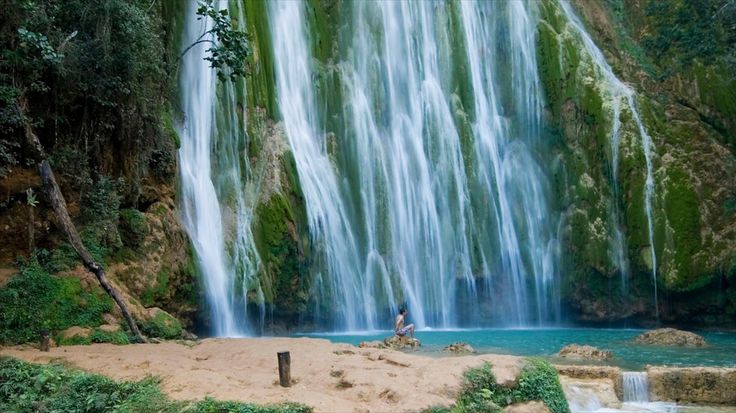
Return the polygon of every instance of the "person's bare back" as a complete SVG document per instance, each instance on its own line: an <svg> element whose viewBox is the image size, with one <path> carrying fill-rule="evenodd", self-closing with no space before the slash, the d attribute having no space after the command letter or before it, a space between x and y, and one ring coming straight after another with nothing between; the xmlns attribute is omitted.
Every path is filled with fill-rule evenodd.
<svg viewBox="0 0 736 413"><path fill-rule="evenodd" d="M402 308L396 318L394 331L395 335L401 337L405 336L408 332L413 339L414 336L414 325L410 324L406 326L404 326L405 321L405 317L408 312L407 310Z"/></svg>

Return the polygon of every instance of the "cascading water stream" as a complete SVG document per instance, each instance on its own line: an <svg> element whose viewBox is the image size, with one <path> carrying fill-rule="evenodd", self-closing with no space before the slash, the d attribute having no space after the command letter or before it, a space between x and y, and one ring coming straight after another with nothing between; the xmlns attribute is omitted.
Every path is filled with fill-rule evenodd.
<svg viewBox="0 0 736 413"><path fill-rule="evenodd" d="M230 82L218 82L215 71L204 58L209 44L201 43L192 47L182 58L180 81L181 105L184 117L177 127L181 143L179 154L182 220L192 242L201 272L211 316L213 333L218 336L241 336L253 331L246 318L247 290L261 291L256 278L258 259L250 232L250 206L246 203L244 176L247 164L238 148L245 138L243 120L238 118L235 98L238 93L245 93ZM198 6L196 2L187 2L187 12L182 44L186 47L194 43L209 27L209 19L198 20L195 12ZM261 301L261 320L264 314Z"/></svg>
<svg viewBox="0 0 736 413"><path fill-rule="evenodd" d="M645 403L649 402L648 387L648 380L647 373L643 372L623 372L622 385L623 383L623 402L636 402Z"/></svg>
<svg viewBox="0 0 736 413"><path fill-rule="evenodd" d="M304 194L310 230L321 264L313 284L318 318L333 313L333 326L342 330L373 329L390 325L390 313L405 304L418 327L467 325L474 313L496 318L496 323L524 325L555 321L559 316L559 297L554 284L558 264L557 215L551 212L547 169L553 160L543 158L545 140L541 138L542 100L535 53L536 16L533 2L383 2L352 3L344 34L337 38L345 52L328 70L339 79L343 101L338 113L323 113L313 88L316 75L304 2L269 2L269 14L274 51L278 102ZM345 125L329 131L325 119L340 118Z"/></svg>
<svg viewBox="0 0 736 413"><path fill-rule="evenodd" d="M613 154L612 158L613 172L617 172L618 155L620 139L620 113L622 98L626 102L638 129L642 142L642 150L645 158L646 168L646 176L644 196L645 210L647 221L652 264L652 277L654 289L654 300L655 316L659 319L657 289L657 260L654 241L654 221L652 209L652 201L654 194L654 183L652 157L653 143L643 124L636 105L634 91L620 80L616 76L600 50L595 44L586 31L582 23L575 13L567 0L560 0L560 5L567 17L569 22L578 34L593 62L606 80L610 96L614 103L613 124L611 142ZM621 260L622 264L628 266L625 262Z"/></svg>

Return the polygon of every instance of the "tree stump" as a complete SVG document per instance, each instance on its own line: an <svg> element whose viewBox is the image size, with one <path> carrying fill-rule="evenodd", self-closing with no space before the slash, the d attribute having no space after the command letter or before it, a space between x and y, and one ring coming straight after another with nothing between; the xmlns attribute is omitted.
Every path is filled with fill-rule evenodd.
<svg viewBox="0 0 736 413"><path fill-rule="evenodd" d="M290 354L287 350L283 352L278 352L277 355L278 360L279 380L281 387L290 387L291 383L290 366Z"/></svg>
<svg viewBox="0 0 736 413"><path fill-rule="evenodd" d="M50 337L49 330L44 329L40 331L40 343L39 347L40 351L47 352L50 350Z"/></svg>

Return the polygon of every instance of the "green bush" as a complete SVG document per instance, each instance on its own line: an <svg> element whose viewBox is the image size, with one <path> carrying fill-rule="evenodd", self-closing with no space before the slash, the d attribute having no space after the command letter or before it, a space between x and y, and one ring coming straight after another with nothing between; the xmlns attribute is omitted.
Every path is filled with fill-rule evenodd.
<svg viewBox="0 0 736 413"><path fill-rule="evenodd" d="M87 291L83 289L80 280L74 277L56 277L51 275L36 262L22 267L20 274L9 281L0 291L0 342L7 344L15 344L38 340L39 331L44 328L56 333L72 326L95 327L103 323L102 314L111 311L113 307L112 300L101 291Z"/></svg>
<svg viewBox="0 0 736 413"><path fill-rule="evenodd" d="M518 381L519 385L515 393L515 399L519 400L541 400L548 406L553 413L565 413L570 411L569 406L563 392L556 369L548 362L544 360L536 358L529 358L527 366L523 369Z"/></svg>
<svg viewBox="0 0 736 413"><path fill-rule="evenodd" d="M120 345L130 344L130 340L129 336L125 332L121 330L113 332L107 332L98 328L94 329L90 336L90 341L93 343L110 343Z"/></svg>
<svg viewBox="0 0 736 413"><path fill-rule="evenodd" d="M502 411L501 407L516 403L520 403L528 401L542 401L554 413L569 413L569 407L563 393L557 373L553 366L545 360L534 358L529 358L518 379L518 386L514 388L503 387L498 385L492 371L492 365L487 362L477 368L469 369L464 375L461 392L456 406L452 409L452 413L465 413L498 412Z"/></svg>
<svg viewBox="0 0 736 413"><path fill-rule="evenodd" d="M150 378L137 382L117 382L101 376L73 370L61 365L36 365L10 358L0 358L0 411L20 413L52 412L117 413L219 413L223 412L238 413L310 413L312 409L303 405L292 403L284 403L268 406L260 406L247 403L218 401L208 398L198 402L176 402L167 399L160 389L157 379Z"/></svg>

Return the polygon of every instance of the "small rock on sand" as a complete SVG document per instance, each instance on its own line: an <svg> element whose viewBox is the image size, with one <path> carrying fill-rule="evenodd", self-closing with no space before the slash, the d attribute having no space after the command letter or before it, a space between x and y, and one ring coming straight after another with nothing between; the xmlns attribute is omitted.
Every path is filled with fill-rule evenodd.
<svg viewBox="0 0 736 413"><path fill-rule="evenodd" d="M633 342L640 344L662 345L669 346L698 347L708 346L704 338L694 333L670 328L662 328L660 329L650 330L634 338Z"/></svg>
<svg viewBox="0 0 736 413"><path fill-rule="evenodd" d="M570 344L562 348L557 354L558 357L591 360L607 360L612 358L612 352L607 350L601 350L595 347L587 345Z"/></svg>
<svg viewBox="0 0 736 413"><path fill-rule="evenodd" d="M443 352L448 352L458 354L468 354L476 352L473 347L466 343L462 342L457 342L447 346L443 348Z"/></svg>

